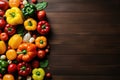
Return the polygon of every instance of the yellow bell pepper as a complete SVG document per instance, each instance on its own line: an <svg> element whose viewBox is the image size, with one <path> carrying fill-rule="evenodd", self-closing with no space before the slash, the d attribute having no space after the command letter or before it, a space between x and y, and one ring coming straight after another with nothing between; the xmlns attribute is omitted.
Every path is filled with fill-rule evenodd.
<svg viewBox="0 0 120 80"><path fill-rule="evenodd" d="M12 8L7 10L5 14L7 23L11 24L12 25L16 25L24 23L23 22L23 17L22 13L20 9L16 7L12 7Z"/></svg>
<svg viewBox="0 0 120 80"><path fill-rule="evenodd" d="M9 40L8 45L13 49L17 49L18 47L22 42L22 37L18 34L16 34L12 36Z"/></svg>
<svg viewBox="0 0 120 80"><path fill-rule="evenodd" d="M36 30L37 26L37 24L36 20L33 19L33 18L29 18L24 22L24 26L26 30L31 31Z"/></svg>
<svg viewBox="0 0 120 80"><path fill-rule="evenodd" d="M0 54L4 54L6 50L6 45L4 41L0 41Z"/></svg>
<svg viewBox="0 0 120 80"><path fill-rule="evenodd" d="M37 68L33 69L32 73L33 75L32 76L33 80L43 80L45 75L45 71L41 68Z"/></svg>

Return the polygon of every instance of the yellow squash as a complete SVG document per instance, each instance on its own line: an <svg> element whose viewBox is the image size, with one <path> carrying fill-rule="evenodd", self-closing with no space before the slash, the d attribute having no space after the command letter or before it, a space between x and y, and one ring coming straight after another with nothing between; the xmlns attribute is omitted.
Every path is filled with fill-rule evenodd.
<svg viewBox="0 0 120 80"><path fill-rule="evenodd" d="M8 44L12 49L17 49L18 47L22 42L22 37L18 34L16 34L12 36L9 41Z"/></svg>
<svg viewBox="0 0 120 80"><path fill-rule="evenodd" d="M6 45L4 41L0 41L0 54L4 54L6 50Z"/></svg>

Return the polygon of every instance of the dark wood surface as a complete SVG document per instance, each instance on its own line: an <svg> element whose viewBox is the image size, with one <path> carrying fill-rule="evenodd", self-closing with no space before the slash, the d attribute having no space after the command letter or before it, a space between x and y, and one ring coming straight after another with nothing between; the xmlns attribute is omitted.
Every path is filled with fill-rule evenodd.
<svg viewBox="0 0 120 80"><path fill-rule="evenodd" d="M51 52L49 58L49 63L50 61L49 68L53 75L53 80L120 80L120 0L46 0L49 4L47 8L46 7L47 16L51 25L52 30L51 31L51 35L49 40L51 45ZM43 0L38 0L41 1Z"/></svg>

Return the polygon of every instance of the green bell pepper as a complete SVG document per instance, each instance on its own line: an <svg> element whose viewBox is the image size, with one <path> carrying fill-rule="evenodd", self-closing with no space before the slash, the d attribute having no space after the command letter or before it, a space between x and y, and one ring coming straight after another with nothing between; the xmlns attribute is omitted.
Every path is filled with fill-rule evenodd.
<svg viewBox="0 0 120 80"><path fill-rule="evenodd" d="M25 17L32 16L36 11L36 7L32 4L27 3L26 5L25 3L24 9L23 7L22 12Z"/></svg>
<svg viewBox="0 0 120 80"><path fill-rule="evenodd" d="M4 60L0 60L0 73L3 74L7 71L8 62Z"/></svg>

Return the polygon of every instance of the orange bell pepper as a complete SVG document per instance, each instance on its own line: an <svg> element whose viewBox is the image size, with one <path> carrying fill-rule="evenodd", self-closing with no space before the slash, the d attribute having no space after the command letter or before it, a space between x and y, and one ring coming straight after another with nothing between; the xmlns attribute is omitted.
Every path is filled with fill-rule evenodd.
<svg viewBox="0 0 120 80"><path fill-rule="evenodd" d="M40 36L35 39L35 43L38 48L45 48L47 45L47 38L44 36Z"/></svg>
<svg viewBox="0 0 120 80"><path fill-rule="evenodd" d="M23 43L21 44L20 44L17 50L17 55L18 53L17 59L20 60L27 62L31 61L37 54L36 47L36 45L31 43Z"/></svg>

